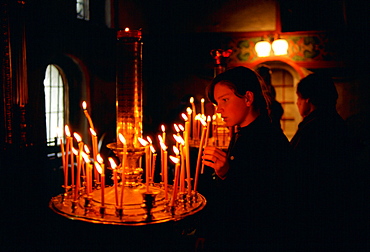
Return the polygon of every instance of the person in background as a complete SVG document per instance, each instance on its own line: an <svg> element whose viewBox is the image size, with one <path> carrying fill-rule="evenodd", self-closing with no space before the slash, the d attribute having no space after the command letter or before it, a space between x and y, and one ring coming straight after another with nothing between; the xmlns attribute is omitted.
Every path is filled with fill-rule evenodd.
<svg viewBox="0 0 370 252"><path fill-rule="evenodd" d="M348 129L344 121L336 110L336 105L338 94L332 79L321 74L313 73L300 80L297 87L297 104L299 112L303 119L290 143L292 147L296 161L295 167L299 173L299 186L297 201L298 210L301 214L299 223L301 242L322 248L327 245L331 248L337 244L342 247L344 242L350 242L349 238L355 230L353 225L355 213L351 210L358 208L356 190L356 168L351 166L351 148ZM362 235L356 232L356 236Z"/></svg>
<svg viewBox="0 0 370 252"><path fill-rule="evenodd" d="M255 249L274 249L283 244L288 235L286 228L290 228L286 217L290 215L286 199L286 188L289 184L288 174L290 174L290 147L289 142L283 132L272 124L268 114L268 104L262 91L264 83L262 79L254 70L244 67L236 67L216 76L208 88L208 97L217 107L217 113L221 114L226 126L231 127L237 126L239 130L231 140L227 153L215 147L206 147L202 156L204 165L214 169L214 191L207 199L208 232L210 236L206 238L206 245L212 241L210 251L218 250L229 251L247 251Z"/></svg>
<svg viewBox="0 0 370 252"><path fill-rule="evenodd" d="M258 72L265 82L267 88L270 96L271 96L270 115L271 120L273 124L280 128L281 128L281 123L280 121L284 113L284 110L281 104L281 103L276 100L276 91L273 85L272 86L271 75L272 75L271 68L268 66L263 64L258 67L256 71Z"/></svg>

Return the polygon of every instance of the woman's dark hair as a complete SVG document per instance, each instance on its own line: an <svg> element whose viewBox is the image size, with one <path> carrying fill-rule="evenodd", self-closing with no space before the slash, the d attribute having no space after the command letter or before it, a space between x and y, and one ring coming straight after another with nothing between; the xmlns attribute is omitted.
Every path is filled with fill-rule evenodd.
<svg viewBox="0 0 370 252"><path fill-rule="evenodd" d="M338 98L338 94L333 81L330 77L323 75L324 74L313 73L300 80L297 87L297 93L300 94L303 99L309 99L312 104L318 107L322 107L335 106Z"/></svg>
<svg viewBox="0 0 370 252"><path fill-rule="evenodd" d="M263 92L269 92L262 78L258 73L251 69L244 67L240 66L228 70L218 75L214 78L212 82L207 88L207 93L209 100L215 104L217 103L214 97L214 89L216 84L222 82L222 84L226 85L233 90L235 95L239 97L243 97L247 91L251 91L254 95L254 100L253 104L255 109L260 111L262 113L267 113L268 109L268 105L270 101L266 101L266 98Z"/></svg>

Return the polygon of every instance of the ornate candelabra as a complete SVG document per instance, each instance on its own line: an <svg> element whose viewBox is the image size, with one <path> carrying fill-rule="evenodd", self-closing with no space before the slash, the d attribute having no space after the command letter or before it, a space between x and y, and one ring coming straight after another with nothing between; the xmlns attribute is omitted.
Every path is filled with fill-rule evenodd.
<svg viewBox="0 0 370 252"><path fill-rule="evenodd" d="M49 205L52 210L59 214L68 218L95 223L136 226L180 220L203 209L206 203L206 199L202 195L191 189L191 178L187 177L188 189L177 193L178 189L177 184L169 186L167 176L159 183L154 182L153 175L149 176L149 161L145 163L146 174L145 179L145 185L142 181L143 170L142 165L143 156L148 160L148 150L138 141L142 136L142 50L141 31L131 31L127 28L117 32L117 56L116 103L116 124L117 141L107 145L122 162L118 167L111 166L113 173L113 185L105 187L105 173L104 164L100 164L94 159L94 165L102 170L100 176L93 173L90 161L86 160L86 166L82 168L82 147L76 156L77 162L77 168L73 161L70 165L64 165L66 180L64 187L65 193L52 198ZM68 185L68 169L77 177ZM61 157L68 161L68 152ZM72 144L66 144L72 151ZM164 166L168 171L167 160ZM185 150L182 155L189 155ZM84 108L86 116L88 116L86 108Z"/></svg>

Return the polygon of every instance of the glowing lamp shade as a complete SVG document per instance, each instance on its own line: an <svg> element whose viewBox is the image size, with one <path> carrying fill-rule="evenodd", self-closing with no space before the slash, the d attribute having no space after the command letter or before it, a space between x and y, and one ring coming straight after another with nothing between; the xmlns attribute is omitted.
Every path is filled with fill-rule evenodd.
<svg viewBox="0 0 370 252"><path fill-rule="evenodd" d="M275 55L285 55L287 54L288 46L288 42L284 39L276 39L278 40L274 40L272 44L272 48L274 52Z"/></svg>
<svg viewBox="0 0 370 252"><path fill-rule="evenodd" d="M260 41L256 43L255 48L255 49L257 53L258 57L266 57L270 55L271 48L271 44L267 41Z"/></svg>

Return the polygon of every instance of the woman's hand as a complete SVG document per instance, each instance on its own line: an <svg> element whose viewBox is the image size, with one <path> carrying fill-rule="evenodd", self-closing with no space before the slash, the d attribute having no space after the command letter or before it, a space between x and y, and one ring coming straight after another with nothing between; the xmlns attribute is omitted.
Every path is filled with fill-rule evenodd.
<svg viewBox="0 0 370 252"><path fill-rule="evenodd" d="M202 158L203 160L204 165L208 166L214 169L217 175L218 176L223 179L225 178L227 173L229 169L229 165L227 161L227 154L223 151L222 150L215 147L205 147Z"/></svg>

